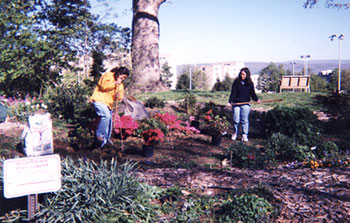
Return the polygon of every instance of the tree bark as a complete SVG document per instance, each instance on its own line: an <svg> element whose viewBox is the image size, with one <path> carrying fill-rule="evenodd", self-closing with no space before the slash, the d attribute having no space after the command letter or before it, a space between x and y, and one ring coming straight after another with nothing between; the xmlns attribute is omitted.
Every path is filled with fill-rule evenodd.
<svg viewBox="0 0 350 223"><path fill-rule="evenodd" d="M164 90L167 89L160 81L159 45L159 28L158 13L160 5L167 0L133 0L133 10L132 33L132 46L131 48L133 83L130 89L143 92Z"/></svg>

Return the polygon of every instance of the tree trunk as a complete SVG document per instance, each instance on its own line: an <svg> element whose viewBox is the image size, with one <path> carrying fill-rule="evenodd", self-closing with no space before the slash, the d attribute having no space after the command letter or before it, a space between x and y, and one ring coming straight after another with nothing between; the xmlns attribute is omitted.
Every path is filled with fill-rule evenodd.
<svg viewBox="0 0 350 223"><path fill-rule="evenodd" d="M132 62L133 84L131 87L132 90L147 92L148 91L158 91L167 89L160 81L159 45L159 29L158 12L160 5L167 0L133 0L133 10L132 33L132 46L131 50Z"/></svg>

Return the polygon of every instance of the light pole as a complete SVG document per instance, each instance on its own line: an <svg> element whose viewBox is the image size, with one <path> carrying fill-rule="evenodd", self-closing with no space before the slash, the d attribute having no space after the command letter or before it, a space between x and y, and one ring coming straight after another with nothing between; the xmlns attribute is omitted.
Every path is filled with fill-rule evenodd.
<svg viewBox="0 0 350 223"><path fill-rule="evenodd" d="M338 37L339 42L338 55L338 92L342 91L341 90L341 42L344 38L344 35L342 34L341 33ZM334 34L335 35L333 35L329 37L331 41L332 41L338 36Z"/></svg>
<svg viewBox="0 0 350 223"><path fill-rule="evenodd" d="M295 63L294 61L289 63L292 64L292 74L294 77L295 71L294 67L296 63L296 62Z"/></svg>
<svg viewBox="0 0 350 223"><path fill-rule="evenodd" d="M307 59L311 57L310 55L301 55L301 59L304 59L304 75L308 75L308 66Z"/></svg>

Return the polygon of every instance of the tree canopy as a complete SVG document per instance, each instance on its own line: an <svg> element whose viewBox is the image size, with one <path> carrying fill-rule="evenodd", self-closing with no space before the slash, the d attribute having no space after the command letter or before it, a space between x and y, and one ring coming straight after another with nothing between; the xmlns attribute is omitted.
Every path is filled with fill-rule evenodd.
<svg viewBox="0 0 350 223"><path fill-rule="evenodd" d="M23 97L27 94L38 94L48 86L58 83L61 76L59 74L64 69L71 69L74 61L83 55L92 52L95 48L99 51L112 51L117 48L127 48L130 43L130 38L127 40L130 35L130 29L124 29L114 24L105 24L97 22L97 17L93 16L90 11L91 9L88 1L80 0L60 0L44 1L30 0L26 1L16 0L2 0L0 5L0 93L9 96L18 96Z"/></svg>

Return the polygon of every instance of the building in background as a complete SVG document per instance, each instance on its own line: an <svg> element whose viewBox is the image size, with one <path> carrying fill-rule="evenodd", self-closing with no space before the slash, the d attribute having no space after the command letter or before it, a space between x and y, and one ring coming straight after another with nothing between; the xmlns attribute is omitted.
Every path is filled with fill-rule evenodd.
<svg viewBox="0 0 350 223"><path fill-rule="evenodd" d="M209 89L213 89L212 88L216 82L217 79L221 81L225 79L226 75L231 78L236 78L240 70L241 69L245 66L244 62L232 61L230 62L206 63L204 64L194 64L178 65L176 71L176 76L178 77L184 73L184 72L188 72L188 69L191 69L191 72L194 73L200 71L205 73L208 79L208 85ZM176 86L176 83L174 83L174 86Z"/></svg>

